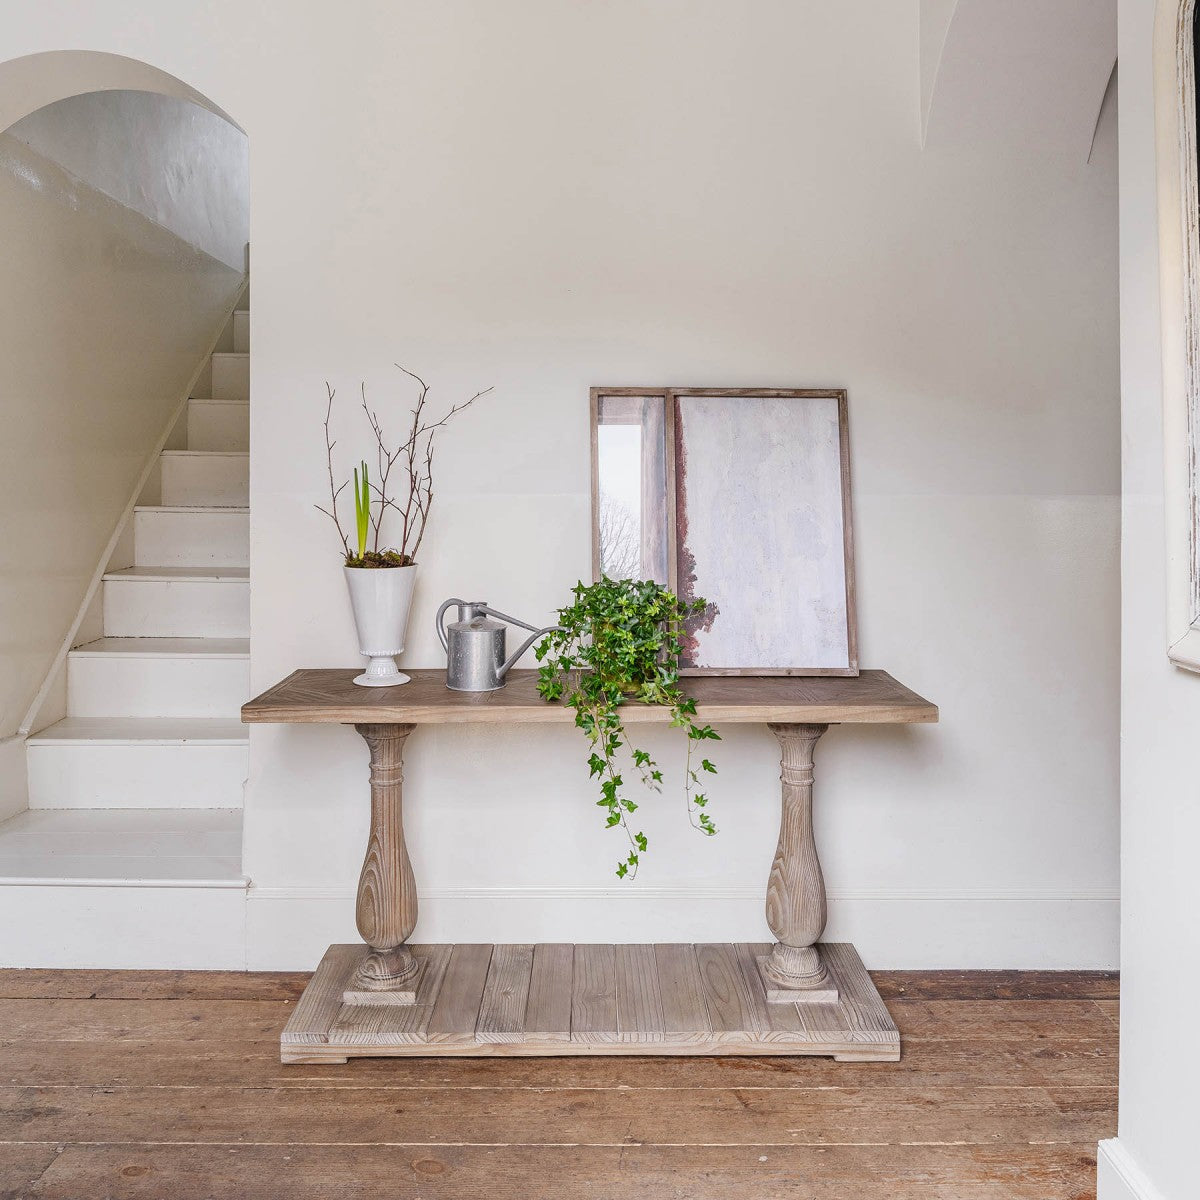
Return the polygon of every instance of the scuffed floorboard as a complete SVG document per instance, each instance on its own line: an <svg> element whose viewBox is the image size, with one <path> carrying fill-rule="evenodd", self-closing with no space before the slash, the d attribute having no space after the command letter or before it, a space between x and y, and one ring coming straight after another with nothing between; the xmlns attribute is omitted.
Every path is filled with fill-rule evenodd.
<svg viewBox="0 0 1200 1200"><path fill-rule="evenodd" d="M1116 977L1098 973L945 972L877 973L873 977L904 1038L899 1063L838 1063L820 1057L363 1059L333 1066L280 1065L279 1036L307 979L298 974L0 971L0 1197L311 1200L344 1197L608 1200L623 1193L674 1200L1082 1200L1094 1195L1096 1141L1115 1134L1117 1064Z"/></svg>

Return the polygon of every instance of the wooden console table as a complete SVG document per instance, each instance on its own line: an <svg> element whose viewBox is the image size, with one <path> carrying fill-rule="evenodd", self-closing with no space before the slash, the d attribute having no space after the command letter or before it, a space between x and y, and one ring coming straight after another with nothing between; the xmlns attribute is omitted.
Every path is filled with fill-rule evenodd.
<svg viewBox="0 0 1200 1200"><path fill-rule="evenodd" d="M442 670L412 670L412 683L395 689L363 689L352 684L353 670L299 670L242 708L245 722L353 724L370 748L371 829L358 889L356 916L363 946L330 946L281 1036L283 1062L344 1062L353 1055L820 1054L843 1060L897 1060L900 1053L899 1033L851 944L819 943L826 921L826 895L812 827L813 751L829 724L936 722L939 710L882 671L866 671L856 678L734 677L688 679L686 685L703 723L767 723L782 747L782 814L780 834L766 889L766 918L774 944L486 945L409 945L417 917L417 888L404 837L402 810L403 747L416 726L425 724L574 723L574 711L537 697L535 671L511 671L505 689L479 695L449 691ZM667 709L631 703L621 711L626 724L668 721Z"/></svg>

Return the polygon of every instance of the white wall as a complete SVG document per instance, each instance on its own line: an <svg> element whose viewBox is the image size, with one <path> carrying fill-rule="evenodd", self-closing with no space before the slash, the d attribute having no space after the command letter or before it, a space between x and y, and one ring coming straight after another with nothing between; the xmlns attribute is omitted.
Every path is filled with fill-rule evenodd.
<svg viewBox="0 0 1200 1200"><path fill-rule="evenodd" d="M437 664L431 614L444 596L471 591L532 620L547 618L588 564L587 388L594 384L844 385L850 389L863 663L888 669L942 705L941 726L906 730L833 730L819 749L819 836L834 897L833 932L854 937L873 965L1094 965L1114 962L1117 841L1117 486L1115 143L1107 130L1089 167L1074 135L1030 154L1002 139L920 152L917 6L688 3L361 3L353 21L311 0L291 6L287 23L228 1L197 9L172 0L151 26L132 3L106 1L24 13L11 32L11 54L79 44L142 58L187 81L235 116L254 140L253 676L262 688L297 666L358 662L333 536L311 505L321 499L323 380L342 388L341 447L355 455L353 395L361 378L394 426L409 398L390 364L399 359L433 379L444 402L491 383L497 391L446 436L407 663ZM655 846L636 885L609 899L614 841L600 832L575 731L421 730L411 741L408 812L423 905L418 937L763 937L761 897L777 827L777 751L766 730L727 730L714 797L721 836L706 842L686 829L676 799L642 809ZM365 749L349 729L254 729L246 813L251 965L309 966L328 939L352 935L350 903L366 830Z"/></svg>
<svg viewBox="0 0 1200 1200"><path fill-rule="evenodd" d="M0 738L14 734L71 625L97 563L146 461L240 283L241 273L190 247L173 234L83 182L9 133L0 134L0 269L4 304L0 325L0 417L4 430L0 445ZM8 810L22 786L14 771L0 777L1 806Z"/></svg>
<svg viewBox="0 0 1200 1200"><path fill-rule="evenodd" d="M1153 1200L1155 1187L1165 1200L1184 1200L1196 1194L1195 1132L1200 1122L1200 1104L1193 1081L1200 1070L1200 1050L1190 1032L1200 988L1200 942L1197 937L1195 848L1200 842L1200 775L1197 771L1200 722L1200 678L1171 666L1167 659L1166 592L1156 179L1152 63L1154 0L1121 0L1120 29L1121 344L1123 473L1122 552L1122 991L1119 1144L1107 1147L1108 1162L1102 1161L1100 1196L1105 1200ZM1133 1177L1133 1187L1120 1177L1123 1168Z"/></svg>
<svg viewBox="0 0 1200 1200"><path fill-rule="evenodd" d="M249 217L248 141L244 133L221 117L184 99L141 91L91 92L47 105L12 126L10 134L96 190L172 232L183 241L240 272L244 270Z"/></svg>
<svg viewBox="0 0 1200 1200"><path fill-rule="evenodd" d="M27 806L27 775L25 739L14 735L0 739L0 822L24 810Z"/></svg>

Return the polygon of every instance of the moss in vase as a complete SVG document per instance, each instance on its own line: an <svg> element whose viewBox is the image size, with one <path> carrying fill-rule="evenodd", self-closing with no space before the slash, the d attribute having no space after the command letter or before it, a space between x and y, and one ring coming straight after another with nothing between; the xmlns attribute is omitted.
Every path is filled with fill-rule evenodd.
<svg viewBox="0 0 1200 1200"><path fill-rule="evenodd" d="M355 568L389 568L411 566L416 564L410 556L389 549L381 551L367 551L358 555L349 552L345 558L345 566Z"/></svg>

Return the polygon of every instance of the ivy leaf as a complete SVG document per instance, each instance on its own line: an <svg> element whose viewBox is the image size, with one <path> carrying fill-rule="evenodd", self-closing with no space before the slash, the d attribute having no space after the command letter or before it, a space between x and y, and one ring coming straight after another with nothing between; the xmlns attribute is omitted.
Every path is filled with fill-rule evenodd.
<svg viewBox="0 0 1200 1200"><path fill-rule="evenodd" d="M679 670L682 641L689 618L708 611L707 601L699 598L686 602L654 580L612 579L606 576L594 583L577 582L571 590L572 603L560 609L558 627L540 640L536 648L538 694L548 701L562 703L574 710L574 721L591 746L587 759L590 779L600 779L598 806L605 810L605 827L622 827L636 848L617 868L619 878L636 875L640 855L648 846L644 833L632 833L624 822L639 806L626 794L624 778L616 763L625 747L644 787L661 792L664 776L649 752L629 744L621 709L630 702L664 706L671 727L683 729L689 749L684 777L685 797L693 822L707 835L717 830L703 810L709 798L701 792L692 797L702 771L715 774L716 766L705 757L698 770L693 768L690 747L697 742L720 738L712 728L695 721L696 701L681 688Z"/></svg>

